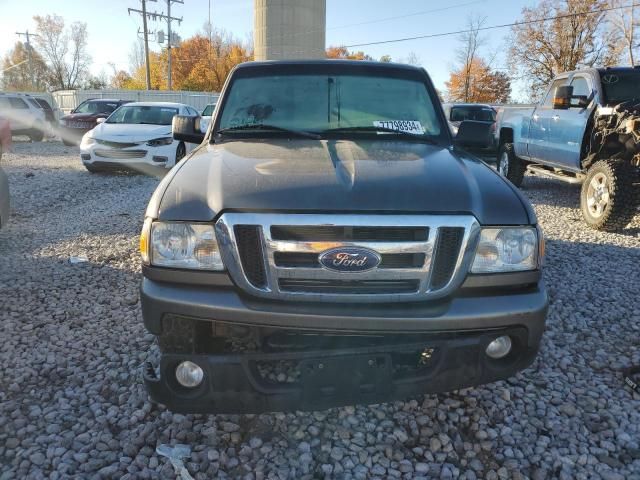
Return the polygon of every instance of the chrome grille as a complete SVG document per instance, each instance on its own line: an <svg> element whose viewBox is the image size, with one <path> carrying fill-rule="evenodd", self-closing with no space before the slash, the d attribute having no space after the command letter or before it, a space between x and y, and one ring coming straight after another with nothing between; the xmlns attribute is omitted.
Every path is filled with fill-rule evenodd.
<svg viewBox="0 0 640 480"><path fill-rule="evenodd" d="M70 121L66 121L66 126L70 128L87 129L92 129L95 125L96 124L92 122Z"/></svg>
<svg viewBox="0 0 640 480"><path fill-rule="evenodd" d="M148 152L145 150L118 150L114 149L112 150L96 149L94 152L96 156L104 158L119 159L125 159L144 158Z"/></svg>
<svg viewBox="0 0 640 480"><path fill-rule="evenodd" d="M118 142L99 139L95 139L96 143L106 146L110 148L119 149L130 148L140 144L143 142Z"/></svg>
<svg viewBox="0 0 640 480"><path fill-rule="evenodd" d="M467 273L478 241L479 225L473 216L461 215L360 215L227 213L222 215L215 225L223 259L234 281L249 294L265 298L313 301L373 302L417 301L446 296L460 285ZM382 260L376 269L360 272L337 272L322 267L318 256L328 250L339 247L360 247L376 251Z"/></svg>

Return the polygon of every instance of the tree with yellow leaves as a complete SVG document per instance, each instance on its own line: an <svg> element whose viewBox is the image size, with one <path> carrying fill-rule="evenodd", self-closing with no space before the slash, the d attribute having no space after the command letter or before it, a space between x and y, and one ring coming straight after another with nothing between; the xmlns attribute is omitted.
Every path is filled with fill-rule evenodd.
<svg viewBox="0 0 640 480"><path fill-rule="evenodd" d="M506 103L509 99L511 92L511 87L509 78L505 73L491 70L489 66L481 59L477 57L468 65L464 65L458 70L451 72L449 81L445 82L448 92L449 101L455 102L474 103Z"/></svg>
<svg viewBox="0 0 640 480"><path fill-rule="evenodd" d="M230 71L238 64L251 60L253 56L252 52L240 42L224 32L211 32L210 35L198 34L181 42L180 46L172 48L172 83L174 88L178 90L188 90L220 92ZM151 85L152 89L167 89L167 53L163 52L150 52L150 63ZM123 81L124 88L137 89L145 89L145 71L143 65L136 68L130 79Z"/></svg>

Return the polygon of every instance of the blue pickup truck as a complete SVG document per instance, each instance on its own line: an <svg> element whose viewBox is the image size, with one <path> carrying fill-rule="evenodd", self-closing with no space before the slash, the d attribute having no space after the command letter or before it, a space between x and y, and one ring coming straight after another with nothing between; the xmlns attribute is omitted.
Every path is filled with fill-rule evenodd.
<svg viewBox="0 0 640 480"><path fill-rule="evenodd" d="M520 187L526 171L536 175L543 175L571 183L582 184L580 201L582 214L586 223L593 228L605 231L618 231L626 227L637 213L640 200L639 188L640 174L640 68L618 67L617 68L587 69L565 73L555 78L540 103L533 107L507 107L499 111L496 126L496 140L498 147L498 170L514 184Z"/></svg>

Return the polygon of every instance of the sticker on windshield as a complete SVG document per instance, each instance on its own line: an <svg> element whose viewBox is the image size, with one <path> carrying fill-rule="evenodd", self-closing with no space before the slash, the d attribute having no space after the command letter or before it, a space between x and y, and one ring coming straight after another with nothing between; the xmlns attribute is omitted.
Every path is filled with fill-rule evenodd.
<svg viewBox="0 0 640 480"><path fill-rule="evenodd" d="M424 134L425 130L421 123L416 120L384 120L380 121L374 121L373 124L376 127L385 128L403 132L411 133L416 134Z"/></svg>

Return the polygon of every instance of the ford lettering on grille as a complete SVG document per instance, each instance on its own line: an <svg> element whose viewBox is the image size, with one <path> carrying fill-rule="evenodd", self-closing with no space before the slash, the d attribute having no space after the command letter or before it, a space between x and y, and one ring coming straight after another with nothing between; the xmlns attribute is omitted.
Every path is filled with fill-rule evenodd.
<svg viewBox="0 0 640 480"><path fill-rule="evenodd" d="M336 248L323 252L319 257L319 261L322 266L328 269L341 272L362 272L374 269L380 264L381 258L375 251L363 248L355 247L343 247L341 248Z"/></svg>

